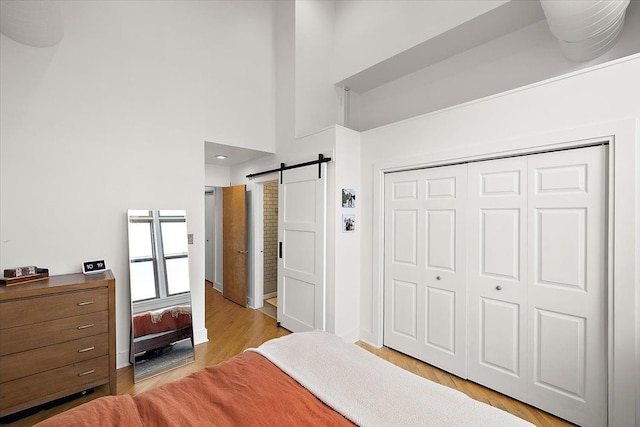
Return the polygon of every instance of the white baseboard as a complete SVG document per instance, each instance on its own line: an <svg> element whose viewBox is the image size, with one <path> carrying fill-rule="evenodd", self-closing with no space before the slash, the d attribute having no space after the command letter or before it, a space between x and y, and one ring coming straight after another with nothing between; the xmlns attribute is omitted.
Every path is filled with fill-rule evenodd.
<svg viewBox="0 0 640 427"><path fill-rule="evenodd" d="M214 289L222 293L223 291L223 285L221 283L215 282L213 284Z"/></svg>
<svg viewBox="0 0 640 427"><path fill-rule="evenodd" d="M264 294L263 296L263 300L269 299L272 298L277 297L277 290L276 292L272 292Z"/></svg>
<svg viewBox="0 0 640 427"><path fill-rule="evenodd" d="M360 336L358 327L349 332L338 335L338 336L346 342L350 343L354 343L360 340Z"/></svg>
<svg viewBox="0 0 640 427"><path fill-rule="evenodd" d="M205 328L198 330L194 331L194 344L197 345L203 343L208 342L208 332L206 328Z"/></svg>
<svg viewBox="0 0 640 427"><path fill-rule="evenodd" d="M130 360L130 352L128 347L126 351L121 351L117 352L116 359L116 368L119 369L123 368L127 366L131 365Z"/></svg>
<svg viewBox="0 0 640 427"><path fill-rule="evenodd" d="M378 340L377 336L371 333L372 332L362 331L361 329L359 340L376 348L380 348L383 346L383 342Z"/></svg>

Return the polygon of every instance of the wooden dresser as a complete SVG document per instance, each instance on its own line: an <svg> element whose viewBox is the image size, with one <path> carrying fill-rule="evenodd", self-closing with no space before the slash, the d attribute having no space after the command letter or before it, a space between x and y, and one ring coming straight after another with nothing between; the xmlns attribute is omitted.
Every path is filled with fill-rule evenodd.
<svg viewBox="0 0 640 427"><path fill-rule="evenodd" d="M73 274L52 276L45 280L0 288L0 417L4 416L88 389L101 386L105 389L102 394L116 394L115 335L115 280L111 271L93 275Z"/></svg>

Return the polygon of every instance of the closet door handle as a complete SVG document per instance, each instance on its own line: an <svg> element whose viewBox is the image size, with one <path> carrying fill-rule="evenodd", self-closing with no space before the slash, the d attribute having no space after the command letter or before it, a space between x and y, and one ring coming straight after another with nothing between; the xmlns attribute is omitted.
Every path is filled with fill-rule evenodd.
<svg viewBox="0 0 640 427"><path fill-rule="evenodd" d="M500 291L501 289L502 291L502 287L499 285L497 285L496 288L496 290Z"/></svg>

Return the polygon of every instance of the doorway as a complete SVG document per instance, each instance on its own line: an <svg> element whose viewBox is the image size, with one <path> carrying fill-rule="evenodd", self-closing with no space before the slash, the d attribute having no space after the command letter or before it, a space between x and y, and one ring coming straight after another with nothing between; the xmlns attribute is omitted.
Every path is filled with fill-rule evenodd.
<svg viewBox="0 0 640 427"><path fill-rule="evenodd" d="M273 318L277 318L277 308L278 304L277 285L278 247L278 180L263 182L262 188L263 196L263 297L263 312Z"/></svg>
<svg viewBox="0 0 640 427"><path fill-rule="evenodd" d="M222 187L205 186L205 280L211 283L218 291L222 291L222 193Z"/></svg>

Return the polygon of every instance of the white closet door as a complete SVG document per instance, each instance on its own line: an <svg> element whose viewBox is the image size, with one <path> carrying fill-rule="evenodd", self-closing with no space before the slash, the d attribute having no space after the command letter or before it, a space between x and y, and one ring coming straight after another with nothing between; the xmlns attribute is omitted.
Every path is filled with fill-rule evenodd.
<svg viewBox="0 0 640 427"><path fill-rule="evenodd" d="M283 327L294 332L325 330L325 270L326 174L326 164L321 164L322 178L318 178L318 167L306 167L284 171L283 182L279 187L279 243L281 247L278 262L278 302L277 319Z"/></svg>
<svg viewBox="0 0 640 427"><path fill-rule="evenodd" d="M528 157L529 175L528 208L529 212L529 277L528 298L530 371L529 403L583 426L606 426L606 347L605 206L605 192L606 148L599 146L587 148L535 155Z"/></svg>
<svg viewBox="0 0 640 427"><path fill-rule="evenodd" d="M524 156L469 164L468 218L469 232L468 310L469 322L469 379L522 400L526 400L527 380L526 362L527 310L527 194L527 161Z"/></svg>
<svg viewBox="0 0 640 427"><path fill-rule="evenodd" d="M465 283L466 267L464 222L466 198L466 164L390 174L385 177L385 286L384 344L462 377L466 377L466 325L465 306L466 302Z"/></svg>

